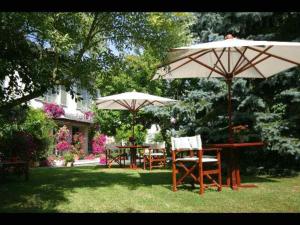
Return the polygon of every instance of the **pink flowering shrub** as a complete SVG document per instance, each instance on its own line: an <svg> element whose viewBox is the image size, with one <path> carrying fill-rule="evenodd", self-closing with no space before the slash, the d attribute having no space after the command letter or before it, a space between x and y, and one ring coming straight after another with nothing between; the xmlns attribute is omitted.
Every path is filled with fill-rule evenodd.
<svg viewBox="0 0 300 225"><path fill-rule="evenodd" d="M69 129L64 125L64 126L60 128L56 135L57 144L56 145L56 149L59 151L66 151L70 150L71 146L70 142L71 136Z"/></svg>
<svg viewBox="0 0 300 225"><path fill-rule="evenodd" d="M94 114L93 112L89 111L84 113L84 118L88 120L91 120L93 118Z"/></svg>
<svg viewBox="0 0 300 225"><path fill-rule="evenodd" d="M76 145L74 146L79 148L79 149L83 146L85 138L84 139L84 134L81 132L76 132L73 136L73 144Z"/></svg>
<svg viewBox="0 0 300 225"><path fill-rule="evenodd" d="M56 148L58 151L68 151L71 147L71 145L66 141L59 141L61 142L57 143Z"/></svg>
<svg viewBox="0 0 300 225"><path fill-rule="evenodd" d="M83 148L85 137L84 139L84 134L81 132L76 132L73 136L72 149L71 151L75 156L76 154L76 158L81 159L83 159L85 155L85 152Z"/></svg>
<svg viewBox="0 0 300 225"><path fill-rule="evenodd" d="M53 118L57 118L63 115L65 115L64 109L58 105L54 103L45 103L44 106L44 111L49 117Z"/></svg>
<svg viewBox="0 0 300 225"><path fill-rule="evenodd" d="M101 157L100 160L100 164L103 164L101 165L106 164L106 158L105 157Z"/></svg>
<svg viewBox="0 0 300 225"><path fill-rule="evenodd" d="M95 159L95 155L94 154L90 154L90 155L84 157L85 160L91 160Z"/></svg>
<svg viewBox="0 0 300 225"><path fill-rule="evenodd" d="M98 132L97 132L92 141L92 149L94 154L104 153L103 152L105 151L105 147L106 139L107 139L106 135L102 134L101 134Z"/></svg>

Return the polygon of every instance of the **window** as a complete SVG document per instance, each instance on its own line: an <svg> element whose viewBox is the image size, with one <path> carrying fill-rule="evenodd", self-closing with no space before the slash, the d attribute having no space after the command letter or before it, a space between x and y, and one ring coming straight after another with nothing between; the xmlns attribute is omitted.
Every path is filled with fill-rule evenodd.
<svg viewBox="0 0 300 225"><path fill-rule="evenodd" d="M60 104L66 106L67 104L67 93L64 86L60 86L60 96L61 100L60 98Z"/></svg>
<svg viewBox="0 0 300 225"><path fill-rule="evenodd" d="M81 99L81 101L80 99L77 103L77 108L85 111L88 111L91 103L91 99L89 94L87 90L80 89L82 90L79 91Z"/></svg>
<svg viewBox="0 0 300 225"><path fill-rule="evenodd" d="M58 90L58 89L56 86L54 91L51 90L53 89L48 90L43 96L38 98L39 99L49 103L51 103L55 102L57 96Z"/></svg>

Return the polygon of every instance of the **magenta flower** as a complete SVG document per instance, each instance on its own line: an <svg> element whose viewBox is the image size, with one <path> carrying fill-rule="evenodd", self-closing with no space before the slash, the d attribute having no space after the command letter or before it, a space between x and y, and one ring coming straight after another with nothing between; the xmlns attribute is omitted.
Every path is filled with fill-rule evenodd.
<svg viewBox="0 0 300 225"><path fill-rule="evenodd" d="M106 158L102 157L104 158L100 158L100 164L103 164L101 165L106 164Z"/></svg>
<svg viewBox="0 0 300 225"><path fill-rule="evenodd" d="M105 147L106 139L107 139L106 135L98 133L97 133L93 139L92 142L92 146L93 152L94 154L103 153L105 151Z"/></svg>
<svg viewBox="0 0 300 225"><path fill-rule="evenodd" d="M87 112L85 112L84 115L85 119L90 120L93 118L94 114L93 112L89 111Z"/></svg>
<svg viewBox="0 0 300 225"><path fill-rule="evenodd" d="M53 118L57 118L63 115L65 115L64 109L58 105L54 103L45 103L44 106L44 111L49 117Z"/></svg>
<svg viewBox="0 0 300 225"><path fill-rule="evenodd" d="M64 126L60 128L56 135L57 144L56 145L56 149L59 151L67 151L71 149L71 135L69 130L64 124Z"/></svg>
<svg viewBox="0 0 300 225"><path fill-rule="evenodd" d="M68 151L71 147L71 145L66 141L59 141L61 142L57 143L56 148L58 151Z"/></svg>

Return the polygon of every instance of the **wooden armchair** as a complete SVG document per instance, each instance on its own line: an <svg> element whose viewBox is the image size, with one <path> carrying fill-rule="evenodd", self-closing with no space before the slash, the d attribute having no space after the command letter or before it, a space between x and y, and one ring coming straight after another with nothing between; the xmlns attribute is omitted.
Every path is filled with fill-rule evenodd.
<svg viewBox="0 0 300 225"><path fill-rule="evenodd" d="M213 186L217 186L217 190L221 191L222 187L221 168L221 157L219 148L209 148L203 149L200 134L192 137L181 137L177 138L173 137L171 138L172 150L172 169L173 191L177 191L177 186L183 184L185 179L188 177L192 177L192 184L194 187L194 183L199 183L200 187L199 194L203 194L205 189L205 188L209 186L204 184L204 177L206 177L212 182ZM216 156L207 156L202 153L207 151L212 152L216 152ZM215 181L210 175L218 175L218 182ZM204 166L211 166L216 168L212 169L210 168L205 170ZM181 175L177 180L177 174ZM188 153L188 155L184 155L184 153Z"/></svg>
<svg viewBox="0 0 300 225"><path fill-rule="evenodd" d="M151 171L153 167L166 167L166 153L165 142L159 142L155 144L151 144L149 148L144 150L143 163L144 161L144 168L145 170L148 164L149 166L150 171Z"/></svg>
<svg viewBox="0 0 300 225"><path fill-rule="evenodd" d="M118 164L121 167L125 167L126 154L125 149L122 149L118 148L113 144L108 144L105 146L106 158L106 167L107 165L110 169L114 162Z"/></svg>

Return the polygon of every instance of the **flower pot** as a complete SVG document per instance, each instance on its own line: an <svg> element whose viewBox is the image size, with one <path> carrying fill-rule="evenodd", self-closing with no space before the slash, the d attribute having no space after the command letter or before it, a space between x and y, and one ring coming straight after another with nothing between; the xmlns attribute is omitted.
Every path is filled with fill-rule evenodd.
<svg viewBox="0 0 300 225"><path fill-rule="evenodd" d="M67 167L73 167L73 162L68 162L67 165Z"/></svg>
<svg viewBox="0 0 300 225"><path fill-rule="evenodd" d="M40 166L40 162L39 161L35 161L33 165L35 167L39 167Z"/></svg>
<svg viewBox="0 0 300 225"><path fill-rule="evenodd" d="M59 167L60 167L64 166L64 160L54 160L54 166Z"/></svg>
<svg viewBox="0 0 300 225"><path fill-rule="evenodd" d="M75 161L79 160L80 156L79 158L79 155L74 155L74 159Z"/></svg>

